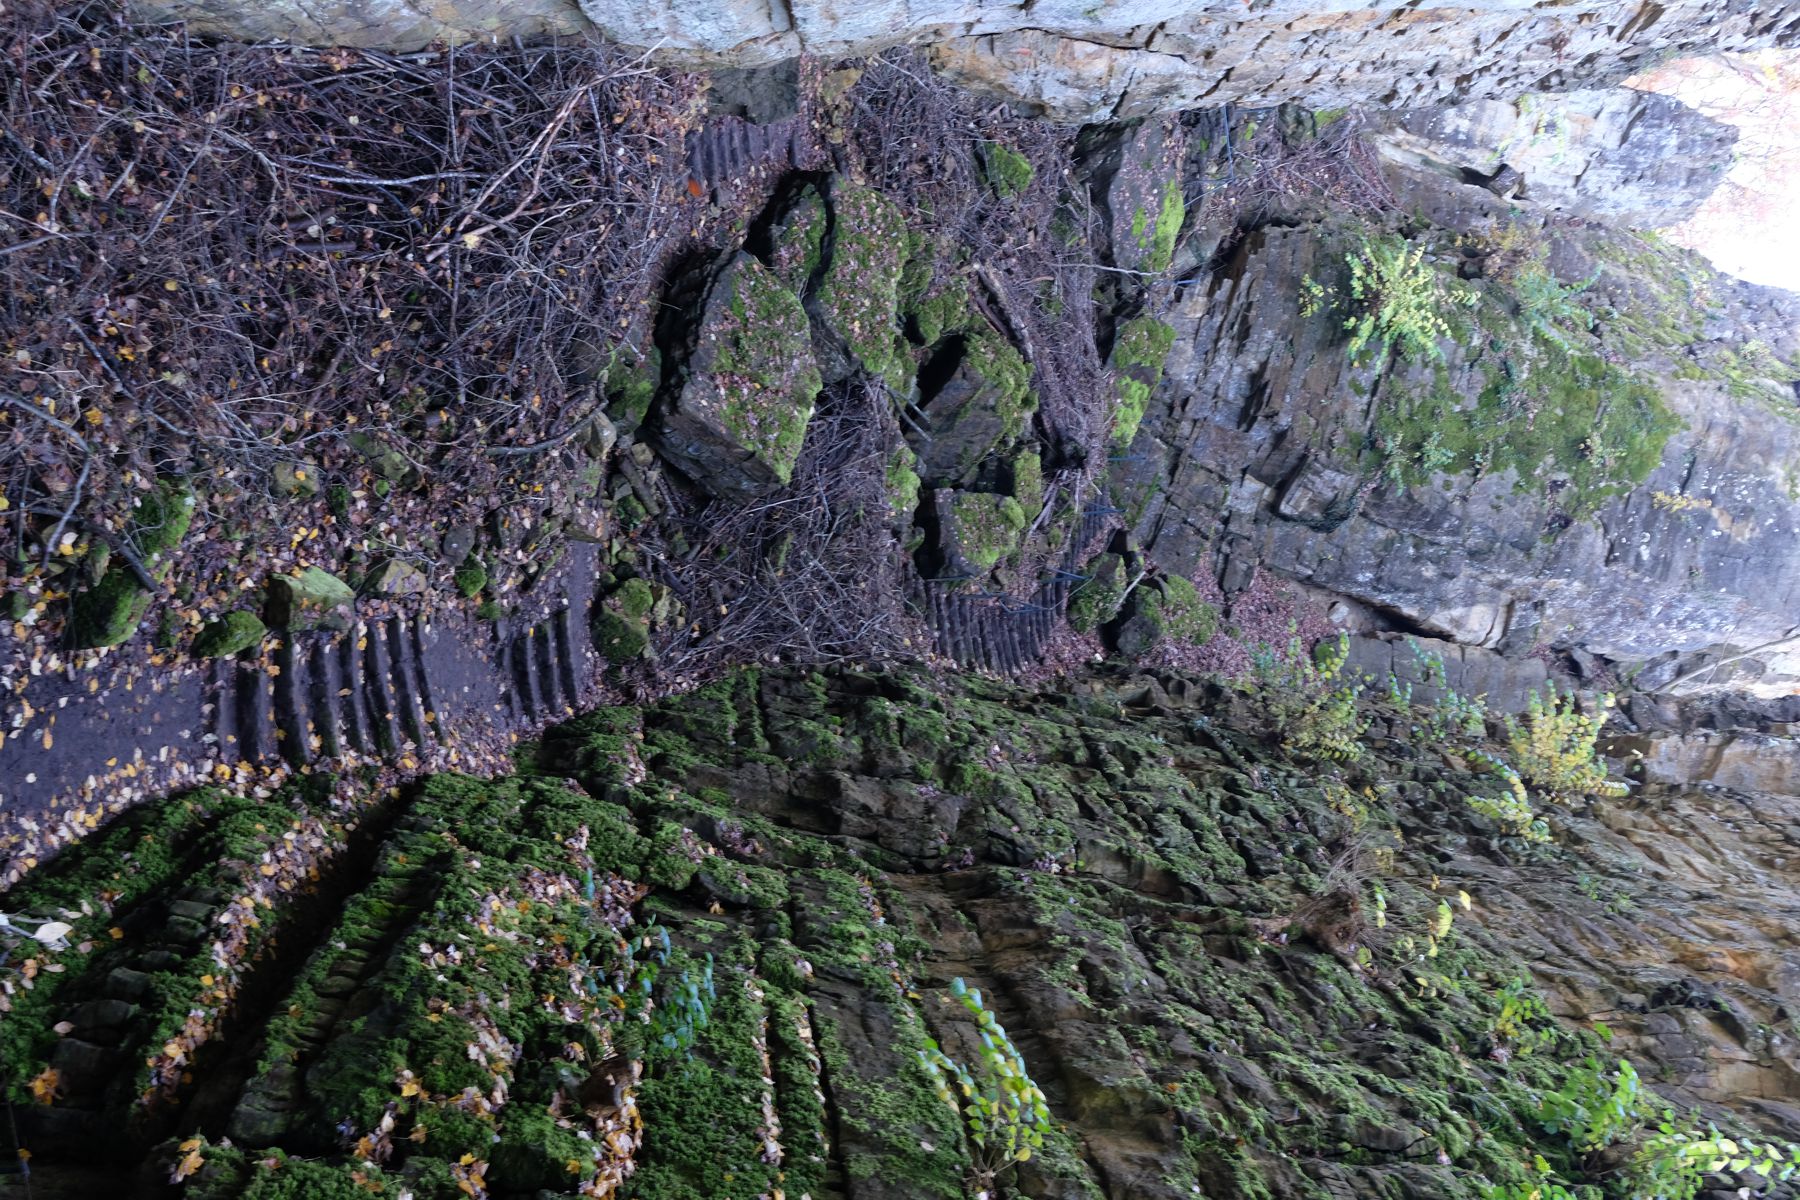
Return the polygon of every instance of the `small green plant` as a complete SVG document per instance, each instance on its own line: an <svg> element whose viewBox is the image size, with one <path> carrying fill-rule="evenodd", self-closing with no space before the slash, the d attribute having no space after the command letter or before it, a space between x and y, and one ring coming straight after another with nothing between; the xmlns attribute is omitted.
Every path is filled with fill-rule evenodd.
<svg viewBox="0 0 1800 1200"><path fill-rule="evenodd" d="M680 964L670 971L673 949L666 929L651 920L640 934L624 940L618 969L613 974L613 986L628 1027L637 1029L641 1052L648 1062L668 1062L684 1060L708 1023L710 1009L716 998L713 957L709 953L703 963Z"/></svg>
<svg viewBox="0 0 1800 1200"><path fill-rule="evenodd" d="M1263 644L1253 653L1251 685L1269 725L1288 749L1302 755L1351 762L1362 754L1360 739L1371 722L1357 707L1362 687L1359 682L1340 678L1348 656L1349 636L1342 634L1328 642L1322 642L1310 655L1298 637L1293 637L1282 652Z"/></svg>
<svg viewBox="0 0 1800 1200"><path fill-rule="evenodd" d="M1553 685L1547 684L1544 693L1532 693L1524 723L1509 715L1503 720L1512 757L1525 781L1555 798L1570 798L1582 795L1621 797L1629 793L1625 783L1607 780L1607 766L1595 756L1595 743L1604 719L1604 712L1614 706L1614 697L1606 692L1596 699L1602 715L1597 717L1581 713L1575 696L1558 694Z"/></svg>
<svg viewBox="0 0 1800 1200"><path fill-rule="evenodd" d="M1405 357L1443 361L1441 341L1453 335L1447 313L1455 307L1474 308L1479 302L1479 293L1464 283L1446 278L1424 258L1425 248L1395 236L1364 233L1360 234L1358 247L1344 256L1350 275L1345 289L1330 288L1307 276L1302 281L1301 313L1306 317L1332 308L1344 312L1343 327L1350 333L1349 354L1353 361L1362 362L1372 347L1382 359L1394 351Z"/></svg>
<svg viewBox="0 0 1800 1200"><path fill-rule="evenodd" d="M1550 838L1548 826L1535 812L1521 775L1509 763L1486 750L1475 748L1468 751L1469 757L1478 765L1500 776L1508 785L1508 793L1500 797L1469 796L1467 801L1471 809L1497 823L1507 832L1534 842L1548 842Z"/></svg>
<svg viewBox="0 0 1800 1200"><path fill-rule="evenodd" d="M1506 1047L1508 1054L1528 1054L1555 1040L1555 1020L1539 994L1525 978L1514 978L1499 991L1500 1009L1494 1019L1491 1030L1496 1047Z"/></svg>
<svg viewBox="0 0 1800 1200"><path fill-rule="evenodd" d="M1753 1171L1774 1182L1791 1178L1800 1162L1800 1145L1760 1143L1726 1136L1710 1123L1700 1123L1692 1113L1682 1114L1645 1086L1629 1061L1620 1060L1616 1069L1606 1070L1591 1058L1571 1075L1562 1088L1541 1096L1539 1121L1547 1131L1565 1136L1572 1148L1590 1161L1610 1147L1635 1141L1648 1130L1623 1168L1615 1174L1608 1191L1624 1200L1690 1200L1698 1194L1706 1175L1714 1173Z"/></svg>
<svg viewBox="0 0 1800 1200"><path fill-rule="evenodd" d="M1573 1190L1546 1177L1527 1183L1514 1183L1499 1185L1485 1185L1482 1190L1482 1200L1589 1200L1593 1194L1591 1189ZM1547 1164L1540 1162L1544 1168L1544 1176L1548 1174Z"/></svg>
<svg viewBox="0 0 1800 1200"><path fill-rule="evenodd" d="M1540 1101L1539 1121L1547 1131L1563 1135L1574 1149L1586 1155L1628 1138L1640 1130L1648 1116L1659 1115L1653 1093L1646 1094L1637 1071L1628 1060L1621 1059L1615 1069L1607 1070L1592 1058L1574 1071L1559 1090L1544 1094Z"/></svg>
<svg viewBox="0 0 1800 1200"><path fill-rule="evenodd" d="M1517 307L1517 315L1527 335L1540 335L1567 351L1573 349L1563 330L1573 327L1585 332L1592 329L1595 317L1575 299L1598 279L1598 273L1577 285L1564 285L1540 262L1533 261L1524 265L1511 275L1509 282Z"/></svg>
<svg viewBox="0 0 1800 1200"><path fill-rule="evenodd" d="M453 580L456 589L463 597L472 599L479 595L486 587L488 582L488 574L482 563L472 556L455 569Z"/></svg>
<svg viewBox="0 0 1800 1200"><path fill-rule="evenodd" d="M950 989L976 1021L980 1039L980 1059L973 1070L945 1055L935 1040L927 1039L919 1057L936 1084L938 1095L957 1112L965 1127L971 1152L970 1189L977 1196L993 1196L999 1180L1016 1163L1028 1161L1042 1146L1052 1123L1045 1096L1029 1076L1023 1057L984 1002L981 993L957 977Z"/></svg>
<svg viewBox="0 0 1800 1200"><path fill-rule="evenodd" d="M1625 1178L1632 1200L1686 1200L1697 1195L1706 1175L1723 1171L1753 1171L1774 1182L1793 1177L1800 1148L1790 1144L1777 1145L1727 1137L1712 1126L1681 1128L1667 1120L1643 1143L1627 1168Z"/></svg>

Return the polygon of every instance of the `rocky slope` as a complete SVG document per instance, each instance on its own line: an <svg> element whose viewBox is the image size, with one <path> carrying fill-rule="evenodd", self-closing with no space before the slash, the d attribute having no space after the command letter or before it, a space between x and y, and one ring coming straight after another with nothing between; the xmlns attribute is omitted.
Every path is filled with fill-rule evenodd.
<svg viewBox="0 0 1800 1200"><path fill-rule="evenodd" d="M1495 105L1405 118L1380 138L1401 169L1387 175L1396 190L1348 214L1328 202L1276 200L1252 220L1197 221L1167 313L1173 345L1135 445L1114 464L1115 496L1149 558L1181 573L1216 564L1230 593L1263 565L1352 601L1362 628L1409 628L1518 656L1539 645L1599 655L1653 690L1742 651L1756 651L1704 679L1785 694L1796 679L1800 498L1794 471L1800 415L1793 398L1800 305L1791 294L1736 282L1662 242L1583 219L1597 201L1572 198L1570 177L1627 180L1600 192L1647 215L1685 212L1710 187L1704 167L1686 189L1670 187L1659 155L1635 172L1619 126L1579 119L1594 103L1577 97L1564 111L1576 137L1520 136L1517 108ZM1445 289L1435 347L1357 355L1344 328L1358 313L1341 302L1308 305L1307 288L1348 289L1346 268L1398 229ZM1730 141L1656 102L1622 105L1634 144L1694 138L1717 154ZM1561 178L1544 164L1546 139L1564 147ZM1504 166L1515 173L1502 199L1485 183ZM1568 302L1560 317L1544 316L1545 295ZM1470 140L1481 127L1496 135L1483 146Z"/></svg>
<svg viewBox="0 0 1800 1200"><path fill-rule="evenodd" d="M917 1058L929 1035L970 1063L978 1043L948 992L954 979L978 988L1048 1099L1055 1129L1008 1186L1029 1197L1462 1196L1531 1177L1531 1154L1573 1181L1614 1170L1542 1128L1543 1095L1569 1083L1586 1056L1629 1053L1669 1099L1783 1138L1800 1133L1794 956L1796 801L1749 778L1645 787L1636 797L1545 809L1555 840L1530 841L1478 810L1507 796L1499 776L1468 773L1470 741L1426 732L1430 709L1375 706L1362 760L1333 766L1294 756L1258 734L1260 705L1172 676L1095 675L1050 693L900 674L754 672L646 709L604 708L551 730L514 779L434 778L387 795L321 777L254 804L204 790L146 808L12 891L9 908L70 927L9 985L0 1027L10 1088L45 1190L71 1179L113 1195L154 1194L172 1177L186 1197L352 1196L371 1182L421 1196L960 1197L969 1161L954 1118ZM1792 759L1792 732L1768 725L1760 736Z"/></svg>
<svg viewBox="0 0 1800 1200"><path fill-rule="evenodd" d="M776 15L753 5L632 28L748 61L899 37L903 20L960 22L937 62L1056 113L1146 110L1210 89L1212 109L1083 129L1049 129L934 82L915 58L717 77L706 122L698 88L538 96L513 67L564 86L554 56L299 57L295 112L328 95L337 168L407 214L393 245L490 256L488 290L583 267L533 255L540 231L472 217L532 206L493 179L438 249L437 174L364 176L371 79L467 101L446 130L513 109L548 163L638 138L633 180L677 197L627 335L582 326L529 362L552 413L507 488L580 481L577 508L472 496L481 524L366 535L430 516L442 408L417 411L416 466L382 442L346 461L286 461L290 551L340 518L299 472L335 472L360 590L263 567L199 598L170 521L135 519L120 544L154 547L146 584L94 549L13 593L18 639L111 597L120 655L15 657L0 758L0 1072L40 1194L275 1198L615 1196L659 1200L972 1196L1533 1198L1748 1195L1764 1178L1705 1152L1683 1191L1645 1183L1664 1097L1687 1133L1800 1140L1794 681L1800 677L1800 301L1723 279L1653 239L1606 226L1690 211L1730 151L1729 135L1668 103L1602 90L1377 116L1225 107L1275 94L1354 98L1404 67L1413 96L1434 101L1605 77L1659 41L1788 35L1785 17L1704 8L1232 15L1107 34L1107 13ZM1029 1161L987 1162L930 1073L937 1052L979 1071L1013 1045L1050 1118ZM1551 677L1586 690L1633 684L1601 743L1632 788L1589 777L1582 721L1530 750L1471 701L1517 713ZM382 6L355 7L373 41L427 40L476 21L540 21L528 33L578 30L568 10L434 10L403 35ZM415 261L367 232L307 260L334 283ZM201 667L215 603L270 623ZM1457 79L1415 69L1450 31L1485 38ZM275 135L240 160L290 183L315 168ZM1335 624L1356 635L1340 651L1363 695L1297 647ZM1584 1138L1566 1110L1603 1092L1615 1126ZM170 467L138 511L162 518L188 490ZM184 90L153 74L161 122L187 130ZM163 222L161 192L99 223ZM407 535L433 544L434 578L404 568ZM1405 328L1381 327L1374 293L1407 299ZM117 46L91 69L137 78ZM262 122L252 93L227 121Z"/></svg>
<svg viewBox="0 0 1800 1200"><path fill-rule="evenodd" d="M1171 0L1156 4L992 3L981 0L928 4L745 3L740 0L638 4L609 0L538 0L504 4L466 0L428 6L384 0L249 4L225 0L138 0L134 11L148 20L186 20L201 35L411 50L436 41L597 34L622 44L719 64L762 65L804 54L831 58L874 53L902 43L930 44L939 69L956 82L1000 95L1061 121L1127 118L1163 110L1235 104L1258 108L1289 101L1320 109L1367 102L1410 107L1614 82L1655 61L1683 54L1790 44L1800 33L1800 11L1791 4L1751 7L1698 0L1665 5L1488 3L1472 7L1383 9Z"/></svg>

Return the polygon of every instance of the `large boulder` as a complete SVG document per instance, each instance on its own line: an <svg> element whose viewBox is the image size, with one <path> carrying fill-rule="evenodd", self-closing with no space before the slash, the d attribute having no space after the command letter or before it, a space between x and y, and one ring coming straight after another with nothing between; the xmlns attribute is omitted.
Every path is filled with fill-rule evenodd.
<svg viewBox="0 0 1800 1200"><path fill-rule="evenodd" d="M724 261L705 285L683 382L664 413L653 440L659 452L708 492L718 497L750 498L784 486L791 478L821 384L806 315L797 296L756 258L740 252Z"/></svg>
<svg viewBox="0 0 1800 1200"><path fill-rule="evenodd" d="M1022 433L1037 400L1030 388L1030 368L1012 346L991 333L982 332L941 347L934 359L939 374L947 372L942 381L922 381L921 388L931 387L921 402L926 421L922 435L915 428L921 475L929 486L952 486L968 482L983 459L996 449L1003 448Z"/></svg>

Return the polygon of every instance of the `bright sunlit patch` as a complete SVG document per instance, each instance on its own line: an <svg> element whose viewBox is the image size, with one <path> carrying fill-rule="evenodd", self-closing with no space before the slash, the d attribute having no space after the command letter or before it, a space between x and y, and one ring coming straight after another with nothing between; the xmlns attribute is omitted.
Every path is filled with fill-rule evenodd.
<svg viewBox="0 0 1800 1200"><path fill-rule="evenodd" d="M1800 205L1800 51L1766 51L1757 53L1677 60L1626 81L1628 86L1669 95L1712 118L1734 126L1741 132L1733 165L1722 184L1691 219L1664 231L1671 240L1700 252L1722 270L1749 281L1800 291Z"/></svg>

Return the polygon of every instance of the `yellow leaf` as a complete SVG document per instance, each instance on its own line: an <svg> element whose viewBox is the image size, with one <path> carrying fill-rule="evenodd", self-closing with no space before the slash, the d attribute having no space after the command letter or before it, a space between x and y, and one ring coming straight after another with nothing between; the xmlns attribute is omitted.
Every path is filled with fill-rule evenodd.
<svg viewBox="0 0 1800 1200"><path fill-rule="evenodd" d="M53 1068L47 1068L30 1082L30 1089L34 1098L38 1103L47 1105L53 1103L57 1096L60 1082L59 1073Z"/></svg>
<svg viewBox="0 0 1800 1200"><path fill-rule="evenodd" d="M463 235L462 240L465 246L469 250L474 250L479 246L481 239L481 234L471 232Z"/></svg>
<svg viewBox="0 0 1800 1200"><path fill-rule="evenodd" d="M1458 898L1461 905L1466 911L1472 909L1472 902L1471 898L1467 892L1459 889Z"/></svg>
<svg viewBox="0 0 1800 1200"><path fill-rule="evenodd" d="M180 1182L197 1172L204 1164L204 1160L198 1148L189 1151L178 1165L174 1174L174 1181Z"/></svg>

